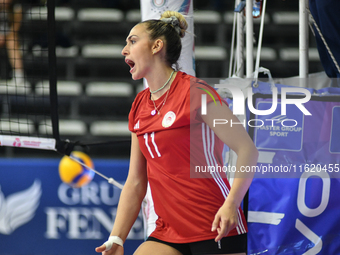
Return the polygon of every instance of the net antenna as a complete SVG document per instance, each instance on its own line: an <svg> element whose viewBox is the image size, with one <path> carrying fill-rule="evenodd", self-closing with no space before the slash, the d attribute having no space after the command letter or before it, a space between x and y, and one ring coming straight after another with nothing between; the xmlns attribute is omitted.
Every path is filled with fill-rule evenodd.
<svg viewBox="0 0 340 255"><path fill-rule="evenodd" d="M110 178L101 173L94 169L88 166L76 158L72 156L69 156L69 158L70 158L81 165L94 172L98 175L107 180L108 182L109 183L121 189L123 189L123 186L125 186L121 184L112 178Z"/></svg>
<svg viewBox="0 0 340 255"><path fill-rule="evenodd" d="M87 146L78 142L72 142L60 139L59 126L57 80L56 35L55 6L55 0L49 0L43 5L27 3L23 4L12 4L0 9L0 16L6 19L5 25L0 27L0 35L5 35L5 51L0 52L0 146L5 148L14 147L54 151L63 155L67 155L72 159L105 179L122 190L123 185L113 179L107 177L94 169L90 168L70 155L76 145Z"/></svg>

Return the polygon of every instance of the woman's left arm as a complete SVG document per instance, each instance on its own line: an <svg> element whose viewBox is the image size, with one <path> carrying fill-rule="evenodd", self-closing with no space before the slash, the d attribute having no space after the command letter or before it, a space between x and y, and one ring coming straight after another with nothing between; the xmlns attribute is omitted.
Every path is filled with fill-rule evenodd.
<svg viewBox="0 0 340 255"><path fill-rule="evenodd" d="M216 214L212 226L212 231L217 231L217 235L214 241L218 241L229 233L229 231L236 227L238 223L237 211L253 179L254 173L244 171L245 167L251 167L257 165L258 152L253 142L245 129L236 116L234 116L229 108L226 104L221 105L212 103L207 104L207 115L201 115L203 120L227 146L237 154L236 171L232 186L228 196L223 204ZM217 124L216 119L223 120L218 123L223 122L227 124Z"/></svg>

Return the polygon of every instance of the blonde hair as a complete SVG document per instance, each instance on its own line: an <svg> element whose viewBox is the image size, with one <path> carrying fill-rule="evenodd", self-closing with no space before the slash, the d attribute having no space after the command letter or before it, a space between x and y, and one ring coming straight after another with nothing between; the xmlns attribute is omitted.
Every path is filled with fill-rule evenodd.
<svg viewBox="0 0 340 255"><path fill-rule="evenodd" d="M179 68L177 62L180 56L182 47L181 40L185 35L188 24L185 19L183 15L178 12L172 11L165 11L161 16L160 20L147 20L140 23L146 25L146 29L149 33L150 40L155 40L161 38L165 43L165 48L166 52L165 57L166 62L177 71Z"/></svg>
<svg viewBox="0 0 340 255"><path fill-rule="evenodd" d="M161 16L160 20L172 17L176 17L179 23L179 25L180 29L181 29L179 34L181 38L183 38L188 27L188 24L186 20L182 14L178 12L172 11L165 11Z"/></svg>

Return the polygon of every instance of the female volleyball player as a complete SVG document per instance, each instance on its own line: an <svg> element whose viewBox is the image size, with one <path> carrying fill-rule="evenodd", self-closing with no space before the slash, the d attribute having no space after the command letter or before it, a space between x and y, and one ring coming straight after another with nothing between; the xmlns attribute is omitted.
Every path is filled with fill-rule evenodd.
<svg viewBox="0 0 340 255"><path fill-rule="evenodd" d="M238 157L236 167L240 169L245 166L251 166L256 164L258 153L252 141L242 125L214 125L214 119L224 119L239 123L225 103L216 105L207 100L206 108L207 114L201 114L201 95L206 93L196 88L202 83L198 79L177 70L176 63L181 53L181 42L180 38L184 36L187 24L183 16L176 12L167 11L162 15L161 20L149 20L138 24L131 30L122 53L125 57L125 62L131 67L130 72L134 80L146 78L149 88L139 93L134 101L129 117L129 128L132 132L132 141L129 174L121 195L115 222L109 240L101 246L96 248L97 253L102 251L104 255L123 254L123 244L137 216L149 182L151 187L155 210L159 217L156 223L156 229L151 235L136 251L135 255L154 254L171 255L190 254L245 254L247 229L245 219L240 206L242 200L252 180L253 174L238 172L231 189L226 178L222 178L224 173L218 171L203 172L201 178L190 178L190 170L203 166L223 166L222 151L224 143L237 153Z"/></svg>

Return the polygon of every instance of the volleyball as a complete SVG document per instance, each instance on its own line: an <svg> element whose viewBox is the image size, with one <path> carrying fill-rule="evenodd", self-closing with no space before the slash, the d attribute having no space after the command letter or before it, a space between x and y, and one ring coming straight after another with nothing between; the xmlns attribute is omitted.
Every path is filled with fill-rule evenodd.
<svg viewBox="0 0 340 255"><path fill-rule="evenodd" d="M86 154L78 151L73 151L70 156L71 157L66 156L62 158L59 164L59 174L62 181L75 188L79 188L80 187L88 184L93 178L95 173L79 163L69 157L74 158L92 169L95 167L90 157Z"/></svg>

